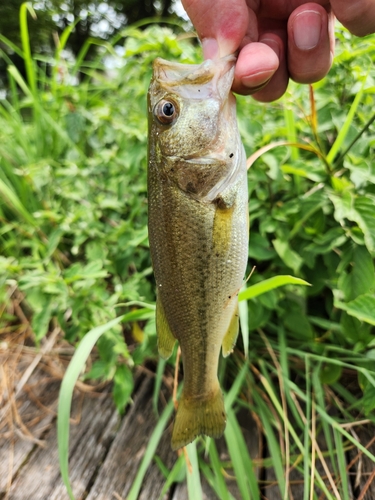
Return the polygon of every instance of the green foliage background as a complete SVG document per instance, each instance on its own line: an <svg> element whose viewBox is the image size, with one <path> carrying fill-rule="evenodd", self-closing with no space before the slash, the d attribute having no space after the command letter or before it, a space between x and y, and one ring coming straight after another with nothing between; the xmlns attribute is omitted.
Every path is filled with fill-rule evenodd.
<svg viewBox="0 0 375 500"><path fill-rule="evenodd" d="M147 133L146 98L153 59L158 56L186 63L201 61L200 50L188 39L176 35L172 30L153 25L142 31L129 27L111 43L102 43L96 61L84 62L85 46L75 61L63 59L63 49L72 29L67 27L52 58L31 55L26 34L26 6L23 11L22 47L11 46L25 60L26 80L4 53L9 75L9 90L0 104L0 303L4 304L0 320L0 332L18 327L7 306L16 288L25 296L23 307L30 320L37 343L48 333L52 318L60 325L68 342L78 343L89 330L126 313L127 323L110 328L98 341L99 357L87 377L114 379L114 399L122 412L132 392L132 367L149 359L157 360L154 308L155 293L147 237L147 203L146 180ZM262 147L279 141L299 146L275 145L264 152L249 171L251 237L249 251L249 269L256 266L250 285L278 275L293 274L308 281L313 286L277 288L241 303L241 320L246 347L249 342L249 364L257 366L273 395L279 393L272 383L272 370L267 352L277 352L287 380L294 384L287 359L295 359L301 387L292 386L302 399L315 391L318 403L324 408L324 390L329 386L344 402L339 409L344 420L362 414L372 418L375 401L375 293L375 232L374 97L375 91L374 36L358 40L339 28L335 64L327 77L311 89L291 83L285 98L267 106L239 96L237 100L240 130L248 156ZM231 359L221 370L221 379L238 372ZM348 392L343 369L358 383L358 388ZM262 401L252 395L251 410L265 413ZM248 372L245 392L257 382ZM113 45L123 45L123 56L119 57ZM76 72L85 75L78 86ZM351 404L351 414L343 408ZM238 432L232 419L231 430Z"/></svg>

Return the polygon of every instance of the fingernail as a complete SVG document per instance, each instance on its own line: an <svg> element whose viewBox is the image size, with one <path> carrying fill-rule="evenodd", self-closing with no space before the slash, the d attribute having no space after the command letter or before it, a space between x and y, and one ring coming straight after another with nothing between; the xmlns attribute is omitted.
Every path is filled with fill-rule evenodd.
<svg viewBox="0 0 375 500"><path fill-rule="evenodd" d="M274 73L274 71L265 71L263 72L257 73L250 76L241 78L241 83L246 87L253 90L254 92L259 90L259 89L264 87L270 80L272 77Z"/></svg>
<svg viewBox="0 0 375 500"><path fill-rule="evenodd" d="M308 50L312 49L318 45L320 39L321 31L322 18L319 12L309 10L301 13L296 16L293 22L293 31L294 41L297 47L301 50Z"/></svg>
<svg viewBox="0 0 375 500"><path fill-rule="evenodd" d="M219 49L218 43L216 39L210 38L206 38L202 40L202 46L204 59L214 59L218 57Z"/></svg>

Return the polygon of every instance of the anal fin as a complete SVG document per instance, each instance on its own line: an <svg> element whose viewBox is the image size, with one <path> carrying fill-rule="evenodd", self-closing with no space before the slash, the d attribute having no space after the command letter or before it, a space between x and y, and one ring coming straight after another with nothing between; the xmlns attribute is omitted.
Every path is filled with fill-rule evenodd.
<svg viewBox="0 0 375 500"><path fill-rule="evenodd" d="M222 354L224 358L231 354L235 345L237 338L239 330L239 316L238 305L237 303L227 331L224 337L222 344Z"/></svg>
<svg viewBox="0 0 375 500"><path fill-rule="evenodd" d="M156 302L156 327L158 342L158 350L159 354L163 359L167 359L171 356L176 340L170 328L167 320L165 316L165 312L159 296Z"/></svg>

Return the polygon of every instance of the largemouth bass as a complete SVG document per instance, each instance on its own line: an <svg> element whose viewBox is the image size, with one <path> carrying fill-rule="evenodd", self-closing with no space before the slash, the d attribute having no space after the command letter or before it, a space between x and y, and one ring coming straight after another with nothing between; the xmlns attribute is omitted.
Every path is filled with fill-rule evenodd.
<svg viewBox="0 0 375 500"><path fill-rule="evenodd" d="M180 343L184 373L184 384L175 420L172 436L172 448L177 449L184 446L202 434L217 438L224 432L226 420L222 394L217 376L220 348L224 357L232 352L238 333L238 293L243 282L248 253L248 203L246 158L237 127L235 99L230 90L234 75L235 56L229 56L215 61L208 60L199 65L187 65L156 59L153 66L153 75L148 94L149 138L148 187L150 248L157 288L156 324L159 354L166 359L171 355L176 341Z"/></svg>

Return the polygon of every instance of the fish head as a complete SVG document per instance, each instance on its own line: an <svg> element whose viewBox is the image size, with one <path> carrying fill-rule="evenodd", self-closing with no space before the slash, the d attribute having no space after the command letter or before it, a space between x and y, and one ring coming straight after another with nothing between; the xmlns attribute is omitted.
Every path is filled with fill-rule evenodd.
<svg viewBox="0 0 375 500"><path fill-rule="evenodd" d="M234 147L233 142L238 142L237 138L238 134L236 122L235 99L230 91L234 76L235 55L215 60L208 60L199 65L189 65L171 62L159 58L154 61L153 70L153 77L149 88L148 99L150 155L159 166L159 169L183 190L198 198L206 196L218 182L230 172L233 167L232 154L229 149Z"/></svg>

